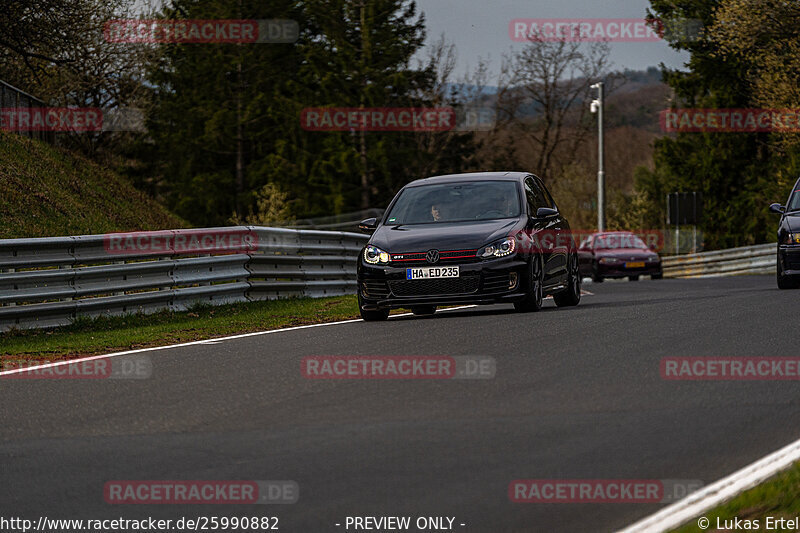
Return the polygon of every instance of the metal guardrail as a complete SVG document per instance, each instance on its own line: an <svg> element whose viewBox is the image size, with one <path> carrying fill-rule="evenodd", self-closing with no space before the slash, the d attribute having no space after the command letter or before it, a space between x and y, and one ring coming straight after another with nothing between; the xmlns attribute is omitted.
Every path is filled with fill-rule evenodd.
<svg viewBox="0 0 800 533"><path fill-rule="evenodd" d="M775 243L759 245L668 257L664 258L662 262L665 277L680 278L718 277L745 274L776 274L776 259L777 247Z"/></svg>
<svg viewBox="0 0 800 533"><path fill-rule="evenodd" d="M356 257L367 240L366 236L354 233L244 226L235 227L28 239L0 239L0 329L50 327L67 324L79 317L153 312L165 309L185 310L198 303L217 305L235 302L306 296L319 297L355 293ZM244 234L254 237L246 247L226 248L178 247L176 243L205 242L204 236L225 240ZM113 247L111 239L135 245L122 253ZM137 248L141 243L159 243L168 245Z"/></svg>

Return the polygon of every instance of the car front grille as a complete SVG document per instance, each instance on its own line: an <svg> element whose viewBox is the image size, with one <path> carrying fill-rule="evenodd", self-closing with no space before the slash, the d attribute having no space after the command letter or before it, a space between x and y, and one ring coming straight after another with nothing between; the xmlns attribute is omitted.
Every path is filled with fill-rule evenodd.
<svg viewBox="0 0 800 533"><path fill-rule="evenodd" d="M438 264L447 264L470 263L476 262L480 259L476 257L477 248L476 249L460 250L440 251ZM413 252L405 253L391 254L391 263L397 266L405 266L430 265L426 259L426 252Z"/></svg>
<svg viewBox="0 0 800 533"><path fill-rule="evenodd" d="M480 276L473 275L456 278L427 279L419 280L400 280L390 281L389 285L393 294L400 297L413 296L427 296L468 294L477 292L479 286Z"/></svg>

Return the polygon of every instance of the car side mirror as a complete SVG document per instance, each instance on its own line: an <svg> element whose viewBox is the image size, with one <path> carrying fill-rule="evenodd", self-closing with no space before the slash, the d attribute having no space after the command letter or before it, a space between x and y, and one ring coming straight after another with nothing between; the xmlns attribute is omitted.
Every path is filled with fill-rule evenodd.
<svg viewBox="0 0 800 533"><path fill-rule="evenodd" d="M365 233L370 233L374 231L377 227L377 218L369 218L361 221L358 226L359 230Z"/></svg>
<svg viewBox="0 0 800 533"><path fill-rule="evenodd" d="M545 218L557 215L560 213L556 209L541 207L543 208L538 208L536 214L536 218Z"/></svg>
<svg viewBox="0 0 800 533"><path fill-rule="evenodd" d="M785 211L785 206L783 206L778 203L774 203L769 206L769 211L775 213L779 214L783 214Z"/></svg>

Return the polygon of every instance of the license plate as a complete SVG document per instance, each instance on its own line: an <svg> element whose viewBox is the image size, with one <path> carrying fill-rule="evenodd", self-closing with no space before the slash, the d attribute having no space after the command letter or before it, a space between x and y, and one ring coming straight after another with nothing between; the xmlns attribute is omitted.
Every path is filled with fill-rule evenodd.
<svg viewBox="0 0 800 533"><path fill-rule="evenodd" d="M626 268L642 268L646 265L645 264L644 262L628 262L624 264Z"/></svg>
<svg viewBox="0 0 800 533"><path fill-rule="evenodd" d="M459 277L459 266L453 266L451 267L434 267L412 268L406 268L406 276L407 280L422 279L451 278L455 278Z"/></svg>

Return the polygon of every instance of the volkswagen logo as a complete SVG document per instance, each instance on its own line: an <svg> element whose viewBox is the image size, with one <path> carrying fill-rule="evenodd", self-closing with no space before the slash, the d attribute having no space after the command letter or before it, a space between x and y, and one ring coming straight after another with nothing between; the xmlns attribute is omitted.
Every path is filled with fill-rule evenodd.
<svg viewBox="0 0 800 533"><path fill-rule="evenodd" d="M429 250L426 254L426 259L428 263L434 264L438 262L440 258L439 250L433 249Z"/></svg>

